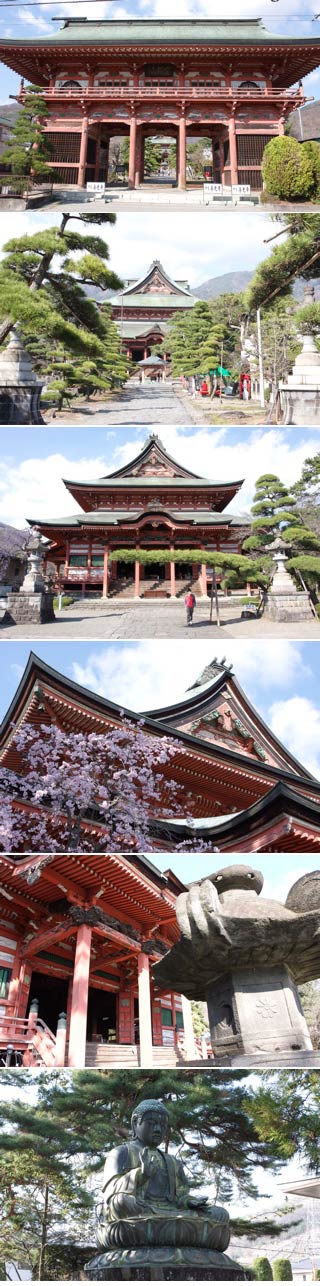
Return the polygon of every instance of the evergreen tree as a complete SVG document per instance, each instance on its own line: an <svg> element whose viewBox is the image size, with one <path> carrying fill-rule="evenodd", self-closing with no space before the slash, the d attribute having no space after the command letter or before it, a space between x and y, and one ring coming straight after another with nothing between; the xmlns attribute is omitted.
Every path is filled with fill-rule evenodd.
<svg viewBox="0 0 320 1286"><path fill-rule="evenodd" d="M109 250L105 241L100 237L69 230L70 219L92 224L116 221L114 215L81 215L63 214L59 227L50 229L9 241L4 249L5 256L0 267L0 287L1 293L0 316L3 320L0 326L0 343L6 339L14 323L19 322L26 346L32 356L36 373L45 381L59 384L60 372L62 370L62 389L74 394L78 389L82 391L87 379L90 388L109 387L115 377L124 378L126 373L126 362L120 351L120 339L108 311L102 316L95 303L84 291L84 285L98 285L103 290L118 288L123 283L108 267Z"/></svg>
<svg viewBox="0 0 320 1286"><path fill-rule="evenodd" d="M250 314L260 307L269 308L276 297L281 295L285 305L290 299L292 286L295 279L302 277L306 280L318 277L320 273L320 217L316 214L311 216L306 215L290 216L284 218L285 243L274 248L269 256L259 264L244 296L245 313Z"/></svg>
<svg viewBox="0 0 320 1286"><path fill-rule="evenodd" d="M292 1268L291 1261L285 1258L279 1258L274 1261L273 1268L273 1278L275 1281L279 1280L284 1281L293 1280Z"/></svg>
<svg viewBox="0 0 320 1286"><path fill-rule="evenodd" d="M299 585L301 585L301 576L305 577L310 593L320 584L320 541L316 535L303 524L298 512L296 496L289 491L276 475L264 474L257 480L252 511L252 523L250 536L243 543L243 551L252 556L253 564L257 558L267 574L271 575L273 563L268 548L278 534L291 545L291 554L288 560L288 570L294 572Z"/></svg>
<svg viewBox="0 0 320 1286"><path fill-rule="evenodd" d="M259 1256L253 1262L252 1267L254 1274L255 1280L266 1280L271 1281L273 1280L273 1276L271 1264L267 1257Z"/></svg>
<svg viewBox="0 0 320 1286"><path fill-rule="evenodd" d="M313 457L307 458L304 463L302 470L301 477L292 487L292 492L296 498L298 511L303 523L308 526L310 530L314 532L316 536L320 536L320 452Z"/></svg>
<svg viewBox="0 0 320 1286"><path fill-rule="evenodd" d="M48 108L41 90L35 86L28 86L26 92L24 103L18 114L9 139L2 152L1 161L6 166L10 166L16 181L15 186L23 190L30 180L39 181L49 179L51 174L49 162L54 150L45 132L45 127L49 114Z"/></svg>

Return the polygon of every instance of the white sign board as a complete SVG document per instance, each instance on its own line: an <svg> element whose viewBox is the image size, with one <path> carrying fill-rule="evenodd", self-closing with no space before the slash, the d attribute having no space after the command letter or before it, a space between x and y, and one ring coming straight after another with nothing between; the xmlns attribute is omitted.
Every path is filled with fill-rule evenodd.
<svg viewBox="0 0 320 1286"><path fill-rule="evenodd" d="M250 196L251 192L251 188L250 185L242 184L232 185L232 195Z"/></svg>
<svg viewBox="0 0 320 1286"><path fill-rule="evenodd" d="M222 184L218 183L210 182L205 182L203 186L204 188L204 193L207 194L221 195L223 191Z"/></svg>
<svg viewBox="0 0 320 1286"><path fill-rule="evenodd" d="M105 182L87 182L86 187L86 191L98 194L103 194L105 191L105 186L106 188Z"/></svg>

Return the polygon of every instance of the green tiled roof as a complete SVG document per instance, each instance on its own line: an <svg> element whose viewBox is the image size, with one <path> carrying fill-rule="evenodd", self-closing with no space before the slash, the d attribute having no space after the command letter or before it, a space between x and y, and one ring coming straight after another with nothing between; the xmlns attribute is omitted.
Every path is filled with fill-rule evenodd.
<svg viewBox="0 0 320 1286"><path fill-rule="evenodd" d="M149 308L156 308L161 311L169 308L178 309L186 309L194 306L196 302L200 302L194 296L190 295L179 296L172 294L168 296L157 293L153 294L149 293L133 293L123 298L122 294L118 294L112 297L108 302L114 307L124 307L126 310L134 307L140 307L144 308L147 314Z"/></svg>
<svg viewBox="0 0 320 1286"><path fill-rule="evenodd" d="M192 45L202 43L206 45L244 43L260 44L265 43L271 44L295 43L295 38L279 36L268 32L261 19L213 20L209 19L165 20L139 20L135 19L120 21L109 19L103 21L79 18L65 19L63 27L41 44L52 43L69 45L78 42L83 43L134 44L138 45L146 43L171 45L181 42Z"/></svg>
<svg viewBox="0 0 320 1286"><path fill-rule="evenodd" d="M89 513L62 518L41 520L40 526L45 527L53 526L62 528L67 527L80 528L85 525L100 525L101 523L115 526L119 523L126 522L130 519L132 522L147 514L147 510L126 511L128 510L101 510ZM245 516L237 516L208 510L198 511L183 509L176 511L168 509L162 512L171 516L173 520L186 521L193 523L195 528L204 523L209 525L250 526L250 518ZM149 517L152 517L152 510Z"/></svg>

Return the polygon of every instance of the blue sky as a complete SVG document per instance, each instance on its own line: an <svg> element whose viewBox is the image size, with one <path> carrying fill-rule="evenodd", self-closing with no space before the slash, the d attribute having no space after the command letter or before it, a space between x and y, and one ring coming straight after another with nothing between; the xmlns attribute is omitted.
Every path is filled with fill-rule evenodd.
<svg viewBox="0 0 320 1286"><path fill-rule="evenodd" d="M177 0L173 9L171 0L131 0L123 3L94 0L88 4L85 0L76 0L76 2L39 5L20 5L9 0L1 10L0 37L33 39L49 37L58 25L51 22L52 17L79 15L110 20L137 16L142 19L154 17L160 18L207 17L221 17L221 4L217 5L214 0ZM313 19L319 8L316 0L280 0L276 2L264 0L223 0L223 17L262 17L269 30L281 34L312 36L320 34L319 23ZM19 78L5 67L1 79L1 98L3 103L17 91ZM320 96L320 77L318 71L305 79L305 92L316 97Z"/></svg>
<svg viewBox="0 0 320 1286"><path fill-rule="evenodd" d="M219 643L195 642L192 650L185 641L142 640L128 643L49 642L36 644L35 650L40 657L75 681L131 709L147 710L179 700L215 654L220 659L225 656L251 700L277 735L306 767L320 777L320 644L316 642L299 643L288 640L241 640ZM0 716L4 714L15 691L29 655L30 643L3 640L1 645Z"/></svg>
<svg viewBox="0 0 320 1286"><path fill-rule="evenodd" d="M261 871L264 878L264 886L261 896L271 897L278 901L284 901L293 883L307 872L318 869L319 860L307 855L301 856L286 854L276 855L270 854L246 855L240 854L239 861ZM229 855L224 853L207 855L202 853L197 855L175 854L155 854L154 861L156 866L162 871L170 869L185 883L208 877L229 864Z"/></svg>
<svg viewBox="0 0 320 1286"><path fill-rule="evenodd" d="M5 428L0 429L0 521L19 528L26 525L26 519L37 520L47 517L63 517L80 511L62 482L62 478L88 480L103 476L129 462L140 450L148 435L148 427L138 428L96 429L80 428L52 428L49 435L44 430L30 427L28 431L17 428L10 437ZM216 429L163 425L160 435L169 453L176 459L204 477L220 480L244 479L244 484L230 507L233 513L246 513L251 506L255 482L261 471L261 460L268 460L268 467L289 486L298 479L305 459L316 454L319 448L319 432L315 429L306 429L262 426L254 429L236 427Z"/></svg>

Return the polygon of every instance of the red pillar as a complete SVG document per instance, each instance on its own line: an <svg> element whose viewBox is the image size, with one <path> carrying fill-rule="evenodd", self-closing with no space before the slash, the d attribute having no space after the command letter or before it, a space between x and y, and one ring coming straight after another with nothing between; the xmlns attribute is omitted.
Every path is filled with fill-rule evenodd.
<svg viewBox="0 0 320 1286"><path fill-rule="evenodd" d="M229 121L228 125L230 156L231 178L231 184L233 185L238 183L238 174L237 151L235 124L233 117Z"/></svg>
<svg viewBox="0 0 320 1286"><path fill-rule="evenodd" d="M99 134L96 143L95 171L94 174L94 181L97 182L99 181L100 167L101 143L101 134L99 130Z"/></svg>
<svg viewBox="0 0 320 1286"><path fill-rule="evenodd" d="M129 153L129 168L128 183L130 188L133 188L135 183L136 155L136 139L137 131L136 118L132 115L130 122L130 130Z"/></svg>
<svg viewBox="0 0 320 1286"><path fill-rule="evenodd" d="M185 116L181 115L179 122L179 183L178 185L180 189L186 189L186 125Z"/></svg>
<svg viewBox="0 0 320 1286"><path fill-rule="evenodd" d="M149 958L144 952L140 952L138 958L138 987L139 1009L139 1033L140 1055L140 1066L146 1068L153 1066L152 1028L151 1015L150 980Z"/></svg>
<svg viewBox="0 0 320 1286"><path fill-rule="evenodd" d="M89 125L87 116L83 116L81 134L80 153L78 175L78 187L85 188L85 179L87 156L88 134Z"/></svg>
<svg viewBox="0 0 320 1286"><path fill-rule="evenodd" d="M65 565L65 567L64 574L67 579L69 573L69 569L70 549L70 543L68 540L66 543Z"/></svg>
<svg viewBox="0 0 320 1286"><path fill-rule="evenodd" d="M108 593L108 549L104 549L104 561L103 580L103 584L102 597L107 597Z"/></svg>
<svg viewBox="0 0 320 1286"><path fill-rule="evenodd" d="M68 1065L72 1067L81 1068L85 1066L88 997L92 930L89 926L84 924L78 930L77 934L73 976L69 1045Z"/></svg>
<svg viewBox="0 0 320 1286"><path fill-rule="evenodd" d="M140 564L138 560L136 560L135 563L135 597L139 597L140 595Z"/></svg>
<svg viewBox="0 0 320 1286"><path fill-rule="evenodd" d="M173 561L171 562L170 563L170 582L171 580L170 589L171 597L175 597L176 590L175 575L175 562ZM173 547L171 547L171 552L173 552Z"/></svg>
<svg viewBox="0 0 320 1286"><path fill-rule="evenodd" d="M284 136L285 132L285 119L283 116L279 119L278 126L278 132L279 136Z"/></svg>

